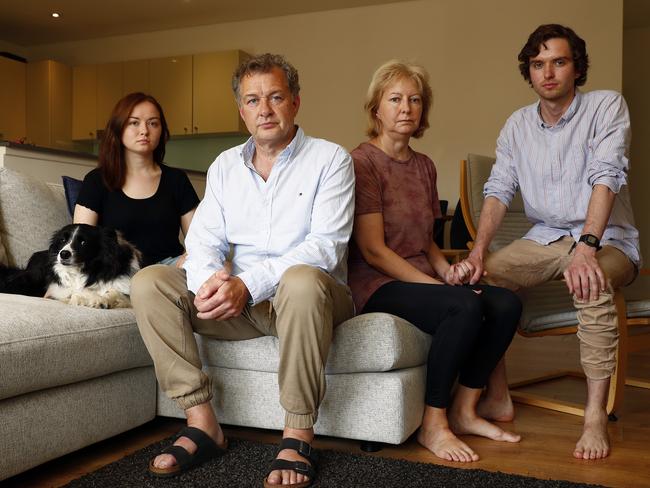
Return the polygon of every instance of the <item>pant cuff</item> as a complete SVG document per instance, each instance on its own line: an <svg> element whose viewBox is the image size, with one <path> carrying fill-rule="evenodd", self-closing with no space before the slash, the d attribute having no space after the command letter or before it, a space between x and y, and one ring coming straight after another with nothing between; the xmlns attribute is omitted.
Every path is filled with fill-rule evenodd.
<svg viewBox="0 0 650 488"><path fill-rule="evenodd" d="M317 413L311 414L296 414L288 412L285 412L285 426L290 428L301 429L308 429L312 428L316 422L317 418Z"/></svg>
<svg viewBox="0 0 650 488"><path fill-rule="evenodd" d="M603 380L611 377L614 373L616 367L608 368L596 367L583 363L582 366L586 377L592 380Z"/></svg>
<svg viewBox="0 0 650 488"><path fill-rule="evenodd" d="M206 384L193 392L186 395L173 398L178 407L185 410L198 405L209 402L213 398L212 389L212 383L209 379Z"/></svg>

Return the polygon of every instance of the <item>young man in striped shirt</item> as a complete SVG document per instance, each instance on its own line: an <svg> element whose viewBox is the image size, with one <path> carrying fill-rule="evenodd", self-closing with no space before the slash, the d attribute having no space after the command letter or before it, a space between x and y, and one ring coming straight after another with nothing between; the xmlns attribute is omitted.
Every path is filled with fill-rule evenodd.
<svg viewBox="0 0 650 488"><path fill-rule="evenodd" d="M496 161L484 190L485 199L480 218L475 245L469 256L458 268L459 278L474 283L482 278L489 283L516 290L537 285L552 279L564 279L578 313L581 362L587 378L588 393L583 432L572 454L578 459L598 459L606 457L610 450L605 407L610 379L615 367L615 353L618 337L616 312L613 297L616 289L633 281L640 266L639 244L627 188L630 123L626 103L619 93L612 91L579 92L578 87L586 83L588 64L585 42L568 27L552 24L539 26L531 35L519 55L521 73L539 97L539 101L517 111L508 119L497 140ZM521 191L527 216L533 226L524 237L489 255L487 249L517 189ZM493 374L480 413L496 420L509 420L514 417L502 360Z"/></svg>

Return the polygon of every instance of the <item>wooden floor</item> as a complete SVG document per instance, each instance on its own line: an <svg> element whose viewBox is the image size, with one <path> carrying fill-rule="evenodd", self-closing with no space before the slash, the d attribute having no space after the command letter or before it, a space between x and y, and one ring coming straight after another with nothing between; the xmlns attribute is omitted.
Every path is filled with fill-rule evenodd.
<svg viewBox="0 0 650 488"><path fill-rule="evenodd" d="M501 426L522 434L523 440L518 444L505 444L470 436L464 438L481 455L481 460L468 466L442 461L418 445L413 438L399 446L387 446L375 455L462 467L477 468L551 479L560 479L618 487L650 488L650 390L626 387L625 404L618 413L619 421L610 423L609 430L614 449L608 459L596 461L575 460L570 454L581 431L582 418L533 407L517 406L515 422ZM0 483L1 488L15 487L29 488L62 486L68 482L177 431L182 424L178 419L158 418L144 426L51 462ZM546 371L578 366L576 337L568 336L527 339L517 336L508 353L508 372L511 380L520 380ZM559 396L583 402L585 391L582 381L571 379L558 381L548 386L535 387L536 391L551 391ZM225 428L228 436L275 443L279 438L279 432L242 428ZM630 375L650 379L650 351L631 356L629 364ZM315 446L359 453L359 442L332 438L318 438Z"/></svg>

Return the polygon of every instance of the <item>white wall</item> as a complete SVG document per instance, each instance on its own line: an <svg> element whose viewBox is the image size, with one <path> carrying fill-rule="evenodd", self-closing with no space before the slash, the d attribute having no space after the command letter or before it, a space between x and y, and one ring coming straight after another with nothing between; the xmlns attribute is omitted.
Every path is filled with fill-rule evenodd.
<svg viewBox="0 0 650 488"><path fill-rule="evenodd" d="M302 88L302 105L298 120L308 133L335 141L351 149L364 139L363 100L371 74L378 65L391 58L414 60L424 65L431 74L435 97L430 130L413 147L430 155L438 166L440 195L454 204L458 197L459 161L469 152L493 154L497 134L510 112L536 99L532 91L519 75L516 57L530 32L540 24L554 22L570 25L587 41L592 67L586 89L622 89L622 0L548 0L542 4L515 0L422 0L417 1L173 30L44 46L30 49L30 59L52 58L72 65L195 53L237 48L252 53L271 51L284 54L299 69Z"/></svg>

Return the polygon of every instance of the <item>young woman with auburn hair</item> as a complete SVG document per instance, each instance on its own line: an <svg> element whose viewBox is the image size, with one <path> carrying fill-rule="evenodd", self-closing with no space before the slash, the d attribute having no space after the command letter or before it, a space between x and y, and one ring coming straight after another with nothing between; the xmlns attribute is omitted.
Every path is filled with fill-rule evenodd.
<svg viewBox="0 0 650 488"><path fill-rule="evenodd" d="M199 199L184 171L163 165L166 143L169 138L169 132L162 108L152 96L137 92L129 94L117 102L106 126L100 146L98 167L86 175L75 206L73 222L112 227L120 232L143 253L143 266L159 263L182 265L184 249L179 240L179 230L186 234Z"/></svg>

